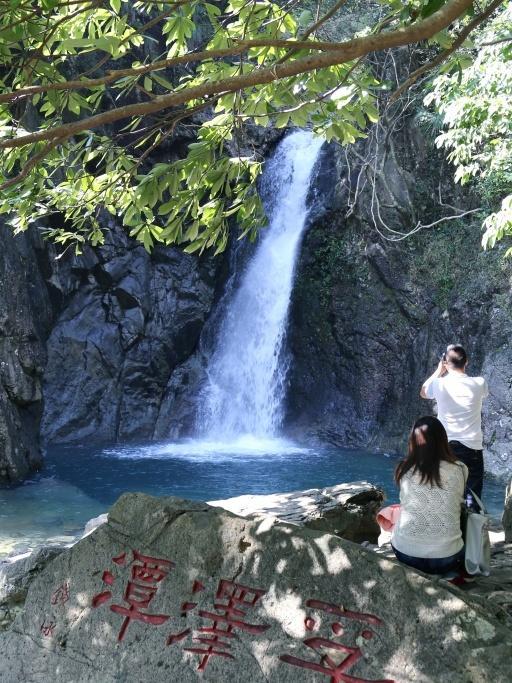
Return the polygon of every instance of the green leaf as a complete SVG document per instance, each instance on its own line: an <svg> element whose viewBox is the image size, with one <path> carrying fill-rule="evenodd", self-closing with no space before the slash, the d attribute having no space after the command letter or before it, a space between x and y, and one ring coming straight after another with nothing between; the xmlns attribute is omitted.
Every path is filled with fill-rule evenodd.
<svg viewBox="0 0 512 683"><path fill-rule="evenodd" d="M446 0L429 0L423 7L420 13L421 16L425 18L428 17L440 9L446 2Z"/></svg>
<svg viewBox="0 0 512 683"><path fill-rule="evenodd" d="M153 80L155 81L165 89L168 90L173 90L175 86L168 80L156 73L153 73L152 76Z"/></svg>
<svg viewBox="0 0 512 683"><path fill-rule="evenodd" d="M313 15L311 11L312 10L304 9L301 13L298 18L298 24L301 28L305 28L309 26L309 25L313 23Z"/></svg>

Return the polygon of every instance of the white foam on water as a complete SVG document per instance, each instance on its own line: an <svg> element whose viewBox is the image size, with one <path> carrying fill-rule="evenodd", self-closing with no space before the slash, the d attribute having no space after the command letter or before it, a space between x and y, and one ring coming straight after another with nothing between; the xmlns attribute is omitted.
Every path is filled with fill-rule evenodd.
<svg viewBox="0 0 512 683"><path fill-rule="evenodd" d="M174 459L196 461L206 461L212 458L216 461L246 458L271 457L284 457L314 453L311 449L300 446L284 438L260 438L247 434L228 441L216 440L197 440L193 439L176 442L157 443L136 447L120 447L103 449L100 455L111 458L136 460L145 459Z"/></svg>

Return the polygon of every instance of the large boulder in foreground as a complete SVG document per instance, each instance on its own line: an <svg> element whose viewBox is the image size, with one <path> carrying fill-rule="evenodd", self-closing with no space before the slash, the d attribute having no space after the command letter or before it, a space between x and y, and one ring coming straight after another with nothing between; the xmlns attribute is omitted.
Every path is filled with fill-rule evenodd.
<svg viewBox="0 0 512 683"><path fill-rule="evenodd" d="M197 681L258 683L376 681L451 683L510 683L512 633L482 607L467 601L462 592L436 584L419 574L332 535L281 523L274 519L245 519L206 504L127 493L111 509L108 522L54 559L31 584L23 613L18 615L11 629L0 636L0 678L3 683L45 683L49 681L87 683Z"/></svg>
<svg viewBox="0 0 512 683"><path fill-rule="evenodd" d="M354 482L324 488L263 495L244 495L222 500L208 502L211 505L221 507L243 517L252 516L273 516L282 521L337 535L355 542L370 541L375 543L381 530L376 521L376 515L386 498L383 490L367 482Z"/></svg>

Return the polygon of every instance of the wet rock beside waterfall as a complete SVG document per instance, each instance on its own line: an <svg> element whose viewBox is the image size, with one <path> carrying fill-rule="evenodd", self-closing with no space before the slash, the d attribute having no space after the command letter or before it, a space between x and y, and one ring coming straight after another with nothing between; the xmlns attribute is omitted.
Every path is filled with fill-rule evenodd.
<svg viewBox="0 0 512 683"><path fill-rule="evenodd" d="M35 683L82 681L107 683L149 680L155 683L174 681L297 683L352 676L356 680L417 681L443 683L508 683L512 672L509 655L512 644L512 633L481 605L474 604L458 590L437 585L422 575L332 535L279 522L274 519L245 519L203 503L126 493L112 508L107 522L53 561L32 583L24 609L8 632L0 634L0 677L3 683L25 680Z"/></svg>
<svg viewBox="0 0 512 683"><path fill-rule="evenodd" d="M375 519L376 513L382 506L385 496L384 491L367 482L354 482L325 488L264 495L245 495L222 500L208 502L211 505L221 507L243 517L254 516L273 516L280 520L320 531L330 533L355 542L369 541L376 542L380 529Z"/></svg>
<svg viewBox="0 0 512 683"><path fill-rule="evenodd" d="M31 230L15 237L9 228L0 224L1 247L0 252L0 481L12 482L22 479L41 465L41 456L39 448L39 421L42 408L41 380L46 358L44 343L51 322L52 312L49 296L39 265L45 258L45 247L36 230Z"/></svg>
<svg viewBox="0 0 512 683"><path fill-rule="evenodd" d="M70 260L59 272L58 283L63 295L63 306L48 341L48 358L44 384L45 406L41 430L47 442L58 443L95 440L104 442L136 438L152 438L167 385L175 369L195 351L203 324L213 302L217 268L221 268L222 260L200 259L171 248L158 247L150 254L127 237L120 228L112 225L104 248L84 251L84 258Z"/></svg>

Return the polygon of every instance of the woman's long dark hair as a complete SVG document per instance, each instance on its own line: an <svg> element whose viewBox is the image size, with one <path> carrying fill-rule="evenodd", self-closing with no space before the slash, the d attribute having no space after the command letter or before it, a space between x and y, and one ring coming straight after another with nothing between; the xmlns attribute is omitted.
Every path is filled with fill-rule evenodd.
<svg viewBox="0 0 512 683"><path fill-rule="evenodd" d="M456 459L449 446L445 428L437 418L430 416L426 416L418 419L413 425L408 442L408 456L397 465L395 472L395 480L398 485L403 476L410 470L420 473L420 483L442 488L440 473L440 462L445 461L453 463Z"/></svg>

